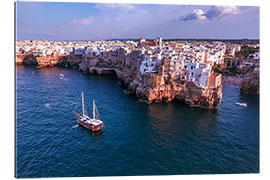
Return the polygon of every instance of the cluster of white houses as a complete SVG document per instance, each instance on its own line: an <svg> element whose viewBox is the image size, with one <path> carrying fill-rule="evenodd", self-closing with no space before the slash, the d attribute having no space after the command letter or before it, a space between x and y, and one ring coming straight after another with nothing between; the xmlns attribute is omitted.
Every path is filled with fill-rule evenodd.
<svg viewBox="0 0 270 180"><path fill-rule="evenodd" d="M142 48L142 60L140 66L140 70L141 74L148 73L157 73L162 74L162 76L180 80L194 82L198 86L204 88L208 87L208 79L212 72L212 65L217 64L224 64L224 55L226 51L226 47L223 43L219 42L207 43L206 45L201 43L191 42L165 42L164 44L159 36L155 41L157 43L153 43L148 46L143 45L145 41L142 37L138 43Z"/></svg>
<svg viewBox="0 0 270 180"><path fill-rule="evenodd" d="M134 65L139 63L139 69L137 66L137 71L143 75L146 73L158 74L168 78L171 78L194 82L198 87L206 88L208 84L208 80L212 73L212 66L216 64L224 64L224 53L232 55L236 52L241 50L241 46L232 44L227 45L221 42L183 41L165 41L163 42L161 37L157 37L155 40L147 42L142 36L138 41L38 41L16 41L16 53L31 53L36 56L42 57L42 56L65 55L82 55L93 56L103 58L108 58L114 61L120 60L121 63L125 55L131 55L134 61Z"/></svg>

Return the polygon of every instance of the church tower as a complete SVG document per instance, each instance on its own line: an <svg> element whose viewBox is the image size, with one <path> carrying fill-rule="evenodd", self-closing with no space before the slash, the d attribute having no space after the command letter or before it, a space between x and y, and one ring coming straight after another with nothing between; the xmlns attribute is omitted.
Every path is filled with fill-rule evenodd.
<svg viewBox="0 0 270 180"><path fill-rule="evenodd" d="M161 50L162 46L162 38L161 37L157 37L155 41L156 41L156 46L158 46Z"/></svg>

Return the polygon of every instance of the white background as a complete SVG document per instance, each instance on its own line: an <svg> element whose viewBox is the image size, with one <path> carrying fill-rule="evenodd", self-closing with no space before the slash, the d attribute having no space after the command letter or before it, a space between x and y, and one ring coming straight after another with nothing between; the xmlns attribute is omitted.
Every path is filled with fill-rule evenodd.
<svg viewBox="0 0 270 180"><path fill-rule="evenodd" d="M260 96L260 174L220 175L191 175L169 176L153 176L107 177L92 177L89 179L97 179L101 180L110 179L136 179L140 178L147 179L162 179L166 178L173 179L205 179L209 180L214 179L269 179L270 172L269 159L270 150L269 147L270 138L269 134L270 130L270 111L269 86L270 58L268 53L270 52L269 36L270 30L270 8L268 0L228 0L224 1L218 0L190 0L186 1L182 0L91 0L80 0L80 2L108 2L143 3L175 4L196 5L231 5L260 6L260 30L261 64L260 66L261 70L260 79L261 77ZM0 33L1 37L0 42L1 49L0 50L1 56L0 60L1 64L0 68L1 76L1 89L0 126L1 139L0 143L0 175L1 179L14 179L15 165L14 161L15 155L15 102L15 81L14 38L15 40L14 33L15 32L14 25L15 21L14 20L14 0L1 0L1 20ZM69 0L58 0L58 2L65 2ZM71 179L69 178L61 178L61 179ZM80 178L71 178L75 180ZM86 180L90 178L82 178Z"/></svg>

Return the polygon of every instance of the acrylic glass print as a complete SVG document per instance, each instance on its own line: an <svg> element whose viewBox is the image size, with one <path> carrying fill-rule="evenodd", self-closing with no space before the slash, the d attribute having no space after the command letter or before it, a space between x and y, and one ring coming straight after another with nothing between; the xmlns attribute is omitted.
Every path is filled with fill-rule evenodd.
<svg viewBox="0 0 270 180"><path fill-rule="evenodd" d="M144 4L41 2L26 2L18 1L16 5L16 121L16 169L15 176L19 178L115 176L154 175L221 174L259 173L259 66L260 62L259 39L259 7L249 6L227 6Z"/></svg>

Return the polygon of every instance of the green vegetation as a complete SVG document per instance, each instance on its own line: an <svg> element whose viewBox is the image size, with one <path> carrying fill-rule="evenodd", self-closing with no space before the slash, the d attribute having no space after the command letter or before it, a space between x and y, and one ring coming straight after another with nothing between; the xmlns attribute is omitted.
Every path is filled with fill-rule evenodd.
<svg viewBox="0 0 270 180"><path fill-rule="evenodd" d="M240 74L239 70L235 67L231 68L226 68L222 69L219 73L220 73L224 76L235 76Z"/></svg>
<svg viewBox="0 0 270 180"><path fill-rule="evenodd" d="M259 48L252 48L246 47L242 47L240 52L235 53L235 57L243 59L246 59L249 55L250 54L254 54L255 52L259 52Z"/></svg>
<svg viewBox="0 0 270 180"><path fill-rule="evenodd" d="M239 70L235 67L229 68L224 68L225 65L223 64L218 64L214 63L212 68L214 72L215 73L219 73L223 75L224 76L235 76L240 74Z"/></svg>
<svg viewBox="0 0 270 180"><path fill-rule="evenodd" d="M221 65L219 64L214 63L213 68L212 66L214 73L221 73Z"/></svg>

